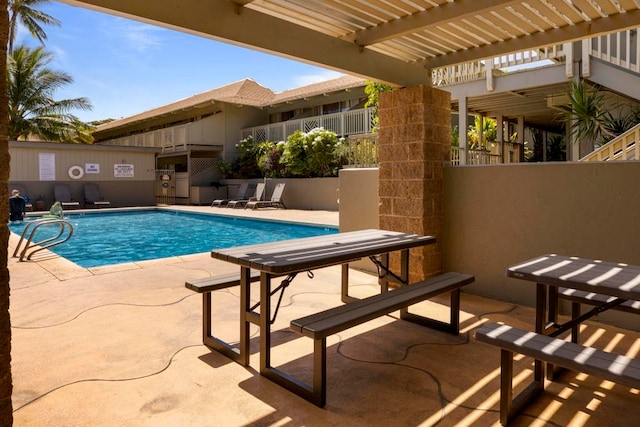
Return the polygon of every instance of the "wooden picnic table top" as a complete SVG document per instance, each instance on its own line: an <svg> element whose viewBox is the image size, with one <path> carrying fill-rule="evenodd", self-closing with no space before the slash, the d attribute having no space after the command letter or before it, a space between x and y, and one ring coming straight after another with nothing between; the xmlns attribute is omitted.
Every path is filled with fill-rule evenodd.
<svg viewBox="0 0 640 427"><path fill-rule="evenodd" d="M310 270L349 262L365 257L423 246L436 242L435 237L384 230L373 229L327 235L243 246L217 250L210 252L213 258L235 263L242 266L278 275L301 271Z"/></svg>
<svg viewBox="0 0 640 427"><path fill-rule="evenodd" d="M541 283L612 296L629 300L640 300L640 266L552 254L546 254L507 268L507 276Z"/></svg>

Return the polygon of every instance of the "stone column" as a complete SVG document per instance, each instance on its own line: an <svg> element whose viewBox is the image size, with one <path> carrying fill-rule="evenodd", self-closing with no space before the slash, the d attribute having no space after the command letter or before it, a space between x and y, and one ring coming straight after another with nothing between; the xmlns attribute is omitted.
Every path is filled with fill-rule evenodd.
<svg viewBox="0 0 640 427"><path fill-rule="evenodd" d="M442 268L442 242L444 222L443 201L443 163L450 161L451 145L451 98L448 92L422 85L379 94L379 132L378 139L379 175L379 222L382 229L435 236L438 240L436 244L411 250L410 281L414 282L441 272ZM397 271L400 256L390 259L392 268Z"/></svg>

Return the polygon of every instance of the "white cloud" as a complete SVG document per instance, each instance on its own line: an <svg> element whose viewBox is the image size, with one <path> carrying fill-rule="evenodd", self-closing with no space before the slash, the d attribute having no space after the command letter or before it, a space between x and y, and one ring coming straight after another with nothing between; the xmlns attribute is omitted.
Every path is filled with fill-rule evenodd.
<svg viewBox="0 0 640 427"><path fill-rule="evenodd" d="M119 19L114 22L110 22L109 28L102 29L111 38L117 38L119 43L124 44L123 48L139 52L143 52L149 49L155 48L161 45L162 39L160 35L163 30L161 28L139 23L124 19Z"/></svg>

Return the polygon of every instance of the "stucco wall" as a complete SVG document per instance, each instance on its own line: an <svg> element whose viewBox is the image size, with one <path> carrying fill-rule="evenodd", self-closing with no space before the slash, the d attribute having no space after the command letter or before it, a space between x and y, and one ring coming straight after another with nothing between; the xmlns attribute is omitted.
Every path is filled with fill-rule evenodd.
<svg viewBox="0 0 640 427"><path fill-rule="evenodd" d="M265 199L269 199L277 183L287 183L282 197L287 208L296 209L338 211L338 193L339 179L334 177L332 178L289 178L267 179L267 183ZM231 186L235 186L246 180L227 179L220 182L229 185L229 196L235 195L235 189L231 189ZM248 192L249 197L255 193L255 186L261 179L249 180L250 184Z"/></svg>
<svg viewBox="0 0 640 427"><path fill-rule="evenodd" d="M476 281L464 291L532 307L535 301L533 283L505 277L505 267L544 253L556 253L595 258L604 260L640 264L640 198L637 187L637 179L640 175L640 162L619 162L615 163L549 163L454 167L445 167L445 226L443 240L443 254L444 270L466 272L476 275ZM377 194L378 169L340 171L340 231L349 231L377 226L378 199ZM630 314L610 311L599 315L598 319L640 331L640 318ZM355 266L367 270L372 268L364 263ZM568 304L563 304L564 313L568 313Z"/></svg>
<svg viewBox="0 0 640 427"><path fill-rule="evenodd" d="M379 174L377 168L354 168L339 170L339 194L340 198L339 209L339 223L340 231L344 232L372 228L379 228L379 220L378 211L379 207L378 180ZM368 258L351 263L350 267L371 272L377 271L375 266Z"/></svg>
<svg viewBox="0 0 640 427"><path fill-rule="evenodd" d="M378 168L355 168L353 169L342 169L339 173L339 194L340 198L339 209L339 216L340 232L359 230L369 228L379 228L378 209L379 202L378 189Z"/></svg>
<svg viewBox="0 0 640 427"><path fill-rule="evenodd" d="M445 167L445 208L444 269L472 273L477 280L466 291L530 306L534 305L534 287L532 283L505 277L505 267L544 253L554 253L636 264L640 264L640 198L637 184L640 173L640 162L591 163L548 163L499 165L487 167ZM616 312L607 312L598 317L603 320L614 320L627 327L640 330L640 317Z"/></svg>

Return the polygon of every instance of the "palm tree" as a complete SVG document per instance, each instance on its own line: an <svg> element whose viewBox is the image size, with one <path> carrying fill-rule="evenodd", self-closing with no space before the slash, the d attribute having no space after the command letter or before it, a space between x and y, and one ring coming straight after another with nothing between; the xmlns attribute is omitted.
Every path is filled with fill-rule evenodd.
<svg viewBox="0 0 640 427"><path fill-rule="evenodd" d="M7 56L7 74L8 114L9 118L8 129L9 139L16 140L21 139L25 140L31 137L38 137L46 141L61 142L77 142L89 143L93 141L90 133L92 127L82 122L75 116L68 112L74 109L89 110L93 108L87 98L79 98L63 100L57 100L53 99L54 92L59 88L74 81L72 77L66 73L53 70L47 67L53 56L42 47L33 49L23 46L19 46Z"/></svg>
<svg viewBox="0 0 640 427"><path fill-rule="evenodd" d="M51 2L51 0L8 0L9 20L8 45L8 50L9 54L13 51L13 47L16 36L16 31L18 23L22 23L29 32L44 45L44 41L48 38L40 24L60 26L61 24L59 20L41 11L35 9L36 6L40 6Z"/></svg>
<svg viewBox="0 0 640 427"><path fill-rule="evenodd" d="M599 144L612 136L606 126L608 112L606 108L603 95L595 88L591 87L584 81L576 82L572 81L569 96L569 104L559 107L562 111L562 117L568 124L570 132L579 140L585 140L589 144Z"/></svg>
<svg viewBox="0 0 640 427"><path fill-rule="evenodd" d="M3 225L0 228L0 239L3 243L0 247L0 425L13 425L11 394L12 388L11 361L11 320L9 314L9 293L8 249L4 242L8 242L9 232L7 225L8 215L5 207L0 216ZM6 90L6 79L0 79L0 86L0 198L6 201L8 196L7 191L7 182L9 178L9 166L10 168L7 135L7 113ZM8 4L6 0L0 0L0 70L6 73L6 50L8 39Z"/></svg>

